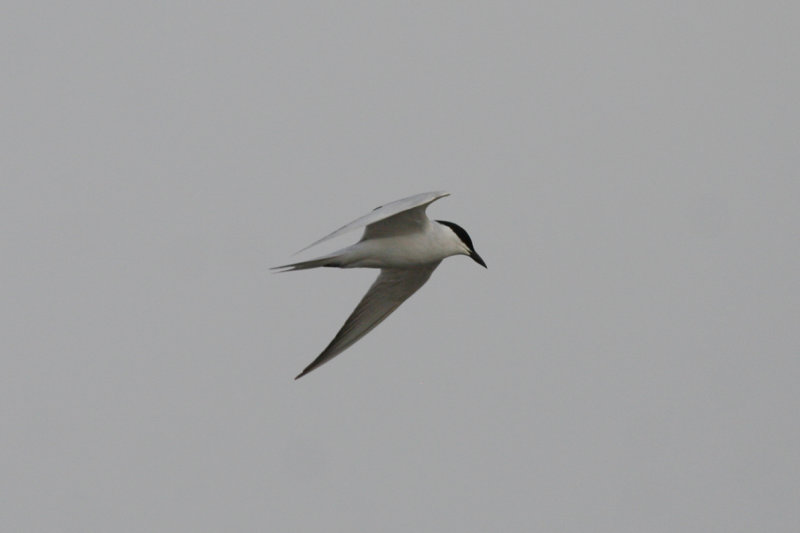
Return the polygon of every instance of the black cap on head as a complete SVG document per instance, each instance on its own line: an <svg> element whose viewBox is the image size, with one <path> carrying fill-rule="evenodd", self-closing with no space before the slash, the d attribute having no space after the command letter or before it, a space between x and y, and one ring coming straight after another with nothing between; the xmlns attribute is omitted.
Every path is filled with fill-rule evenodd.
<svg viewBox="0 0 800 533"><path fill-rule="evenodd" d="M438 223L448 226L468 248L470 252L468 255L479 264L486 268L488 268L483 260L475 250L471 239L467 232L460 226L452 222L440 220L437 220Z"/></svg>

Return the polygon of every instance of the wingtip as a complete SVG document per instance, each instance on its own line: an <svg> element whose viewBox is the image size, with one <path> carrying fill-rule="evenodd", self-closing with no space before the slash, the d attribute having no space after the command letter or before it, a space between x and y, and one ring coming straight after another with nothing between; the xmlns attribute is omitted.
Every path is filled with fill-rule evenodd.
<svg viewBox="0 0 800 533"><path fill-rule="evenodd" d="M321 242L322 241L315 241L315 242L291 254L294 256L306 251L313 247Z"/></svg>
<svg viewBox="0 0 800 533"><path fill-rule="evenodd" d="M437 200L451 195L452 194L446 191L441 190L437 191L432 191L426 194L432 195L436 198L430 202L432 203L432 202Z"/></svg>

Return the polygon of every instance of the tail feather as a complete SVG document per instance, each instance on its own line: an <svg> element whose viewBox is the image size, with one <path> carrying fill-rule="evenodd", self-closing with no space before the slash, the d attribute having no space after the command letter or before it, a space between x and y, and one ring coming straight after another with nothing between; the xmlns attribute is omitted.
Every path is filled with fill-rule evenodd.
<svg viewBox="0 0 800 533"><path fill-rule="evenodd" d="M277 273L308 269L320 267L341 267L342 265L338 258L338 255L333 255L296 263L273 267L269 270L275 271Z"/></svg>

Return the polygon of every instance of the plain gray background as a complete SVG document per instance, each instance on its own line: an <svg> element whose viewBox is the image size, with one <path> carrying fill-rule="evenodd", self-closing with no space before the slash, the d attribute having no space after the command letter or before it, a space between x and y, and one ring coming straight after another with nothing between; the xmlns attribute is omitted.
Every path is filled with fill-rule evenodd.
<svg viewBox="0 0 800 533"><path fill-rule="evenodd" d="M519 2L251 2L15 3L3 9L1 126L2 366L0 373L0 528L4 531L387 531L710 532L795 531L800 520L800 332L800 139L798 7L790 2ZM272 276L267 267L292 261L291 253L382 203L437 188L453 194L430 207L430 216L461 223L490 267L488 271L462 256L444 261L427 285L375 331L326 366L296 382L291 379L323 349L376 275L374 271L327 269Z"/></svg>

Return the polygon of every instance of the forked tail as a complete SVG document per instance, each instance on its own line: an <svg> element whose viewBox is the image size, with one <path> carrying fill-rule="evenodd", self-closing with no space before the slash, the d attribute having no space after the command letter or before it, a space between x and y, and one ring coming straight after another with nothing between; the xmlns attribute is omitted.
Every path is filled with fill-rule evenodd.
<svg viewBox="0 0 800 533"><path fill-rule="evenodd" d="M339 255L338 254L305 261L269 268L277 273L308 269L320 267L341 267L342 265L339 259Z"/></svg>

